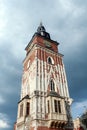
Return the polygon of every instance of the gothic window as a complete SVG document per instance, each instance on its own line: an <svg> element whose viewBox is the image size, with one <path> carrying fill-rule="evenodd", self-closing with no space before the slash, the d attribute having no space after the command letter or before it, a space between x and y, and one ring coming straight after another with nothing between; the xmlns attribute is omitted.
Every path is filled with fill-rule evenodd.
<svg viewBox="0 0 87 130"><path fill-rule="evenodd" d="M50 64L54 64L53 58L52 57L48 57L47 60L48 63Z"/></svg>
<svg viewBox="0 0 87 130"><path fill-rule="evenodd" d="M61 113L61 105L60 101L56 100L54 100L54 108L55 112Z"/></svg>
<svg viewBox="0 0 87 130"><path fill-rule="evenodd" d="M31 103L27 102L26 111L26 115L27 117L30 113L30 104Z"/></svg>
<svg viewBox="0 0 87 130"><path fill-rule="evenodd" d="M50 83L50 89L51 91L55 91L55 85L53 80L51 80Z"/></svg>
<svg viewBox="0 0 87 130"><path fill-rule="evenodd" d="M48 63L51 64L52 64L52 61L50 57L48 57Z"/></svg>
<svg viewBox="0 0 87 130"><path fill-rule="evenodd" d="M50 106L49 101L47 102L48 108L48 113L50 113Z"/></svg>
<svg viewBox="0 0 87 130"><path fill-rule="evenodd" d="M20 117L24 116L23 115L23 104L21 104L20 107Z"/></svg>

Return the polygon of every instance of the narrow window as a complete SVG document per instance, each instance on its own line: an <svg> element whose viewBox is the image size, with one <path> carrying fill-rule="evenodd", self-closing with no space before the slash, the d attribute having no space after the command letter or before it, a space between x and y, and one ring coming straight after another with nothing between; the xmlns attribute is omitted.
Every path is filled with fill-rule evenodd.
<svg viewBox="0 0 87 130"><path fill-rule="evenodd" d="M60 101L56 100L54 100L54 106L55 112L61 113L61 105Z"/></svg>
<svg viewBox="0 0 87 130"><path fill-rule="evenodd" d="M24 116L23 115L23 104L21 104L20 107L20 117Z"/></svg>
<svg viewBox="0 0 87 130"><path fill-rule="evenodd" d="M61 105L59 100L58 102L58 110L60 114L61 112Z"/></svg>
<svg viewBox="0 0 87 130"><path fill-rule="evenodd" d="M31 103L27 102L26 113L26 115L27 117L30 113L30 104Z"/></svg>
<svg viewBox="0 0 87 130"><path fill-rule="evenodd" d="M48 108L48 113L50 113L50 108L49 101L47 102Z"/></svg>
<svg viewBox="0 0 87 130"><path fill-rule="evenodd" d="M51 80L50 83L50 87L51 91L55 91L55 86L53 80Z"/></svg>
<svg viewBox="0 0 87 130"><path fill-rule="evenodd" d="M52 64L52 61L50 57L48 57L48 63L51 64Z"/></svg>
<svg viewBox="0 0 87 130"><path fill-rule="evenodd" d="M58 100L54 100L54 106L55 112L58 112L57 101Z"/></svg>

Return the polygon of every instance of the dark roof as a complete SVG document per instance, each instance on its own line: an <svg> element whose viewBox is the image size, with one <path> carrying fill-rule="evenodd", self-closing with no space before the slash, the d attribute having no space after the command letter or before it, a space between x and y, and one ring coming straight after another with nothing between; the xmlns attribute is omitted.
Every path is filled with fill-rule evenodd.
<svg viewBox="0 0 87 130"><path fill-rule="evenodd" d="M25 99L30 99L29 95L27 95L21 99L18 103L19 103Z"/></svg>
<svg viewBox="0 0 87 130"><path fill-rule="evenodd" d="M50 91L47 96L57 97L60 98L64 98L62 97L58 94L58 93L54 91Z"/></svg>
<svg viewBox="0 0 87 130"><path fill-rule="evenodd" d="M41 24L43 23L41 22L37 29L37 32L41 32L42 31L46 32L46 31L45 27Z"/></svg>
<svg viewBox="0 0 87 130"><path fill-rule="evenodd" d="M37 33L42 36L46 38L50 39L50 34L48 32L47 33L45 28L42 24L41 22L37 29Z"/></svg>

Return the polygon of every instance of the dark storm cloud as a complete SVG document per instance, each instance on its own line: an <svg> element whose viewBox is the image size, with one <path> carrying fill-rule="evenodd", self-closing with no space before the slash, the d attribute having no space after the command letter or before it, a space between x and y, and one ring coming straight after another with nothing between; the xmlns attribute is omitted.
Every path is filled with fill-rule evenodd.
<svg viewBox="0 0 87 130"><path fill-rule="evenodd" d="M1 48L0 63L1 63L0 68L0 98L2 98L0 104L0 113L8 115L10 115L10 117L8 121L8 124L5 124L5 122L1 122L3 123L3 127L5 127L9 129L10 125L12 127L14 120L15 117L16 119L16 111L14 110L17 110L17 102L18 102L21 83L21 76L19 76L23 73L21 73L22 69L21 63L20 59L19 59L16 57L15 56L11 51L11 49L9 49L9 46L3 47L5 46L1 46L2 50ZM0 117L0 119L5 120L5 119ZM1 126L0 128L2 128Z"/></svg>
<svg viewBox="0 0 87 130"><path fill-rule="evenodd" d="M87 33L84 34L84 31L83 33L84 35L81 41L80 39L77 46L73 46L73 48L69 48L70 52L71 51L69 55L68 52L67 52L64 60L66 68L67 75L69 87L70 93L70 95L74 100L72 107L73 115L74 118L78 116L82 116L81 115L84 111L84 105L87 109L87 59L86 61L87 57L87 40L86 35ZM76 42L74 45L76 44L77 45Z"/></svg>
<svg viewBox="0 0 87 130"><path fill-rule="evenodd" d="M87 90L87 86L86 88L87 82L87 62L86 60L87 52L86 48L82 48L82 52L80 49L80 54L78 54L78 52L73 54L75 55L69 59L68 62L66 60L67 64L66 62L67 69L66 69L69 81L69 82L71 97L73 97L75 100L80 101L85 98L86 100L87 95L86 97Z"/></svg>
<svg viewBox="0 0 87 130"><path fill-rule="evenodd" d="M74 112L76 108L79 108L79 104L81 103L85 104L87 99L86 93L87 91L87 86L86 88L87 82L87 68L86 70L87 62L86 58L87 52L87 19L86 15L87 9L86 10L87 1L82 2L82 0L74 1L76 0L53 0L55 1L50 0L50 2L47 0L42 1L40 0L35 1L35 0L30 1L28 0L24 1L24 0L19 1L15 0L11 0L5 1L7 0L1 0L0 7L1 11L0 12L0 113L3 113L9 116L6 116L7 119L9 117L8 123L9 121L11 128L10 126L9 130L13 128L12 127L13 121L14 123L16 119L17 107L17 103L20 97L21 82L22 68L22 62L25 56L24 48L28 43L36 30L41 20L46 28L47 32L49 32L53 40L58 40L56 41L60 42L59 49L60 53L64 53L64 60L67 76L69 87L70 92L70 96L74 99L73 111L76 115L76 113Z"/></svg>

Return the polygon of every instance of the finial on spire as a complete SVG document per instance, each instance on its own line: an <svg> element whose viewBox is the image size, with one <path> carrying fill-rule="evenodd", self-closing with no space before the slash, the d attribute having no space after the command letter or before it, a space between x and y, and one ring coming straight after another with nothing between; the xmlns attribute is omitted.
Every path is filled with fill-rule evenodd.
<svg viewBox="0 0 87 130"><path fill-rule="evenodd" d="M43 26L42 21L40 22L40 26Z"/></svg>

